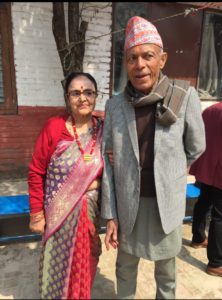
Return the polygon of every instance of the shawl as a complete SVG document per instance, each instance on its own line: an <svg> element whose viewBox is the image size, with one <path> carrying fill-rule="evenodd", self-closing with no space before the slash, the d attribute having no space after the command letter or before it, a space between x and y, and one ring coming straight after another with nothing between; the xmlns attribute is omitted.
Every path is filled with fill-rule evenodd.
<svg viewBox="0 0 222 300"><path fill-rule="evenodd" d="M171 80L160 71L158 82L153 91L149 95L145 95L138 91L137 92L129 80L125 89L124 94L127 99L131 105L135 107L139 107L147 105L151 105L157 103L156 115L155 116L158 122L165 127L168 127L177 121L177 117L187 92L190 85L190 81L179 80L175 79Z"/></svg>

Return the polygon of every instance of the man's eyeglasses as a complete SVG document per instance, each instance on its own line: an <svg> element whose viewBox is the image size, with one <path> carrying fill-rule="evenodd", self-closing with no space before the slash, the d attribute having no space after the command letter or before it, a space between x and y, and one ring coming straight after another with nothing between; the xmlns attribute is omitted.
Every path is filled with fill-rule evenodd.
<svg viewBox="0 0 222 300"><path fill-rule="evenodd" d="M78 100L81 96L82 93L85 98L90 100L94 98L96 93L95 91L86 91L82 92L76 91L74 91L67 94L70 98L71 98L75 100Z"/></svg>

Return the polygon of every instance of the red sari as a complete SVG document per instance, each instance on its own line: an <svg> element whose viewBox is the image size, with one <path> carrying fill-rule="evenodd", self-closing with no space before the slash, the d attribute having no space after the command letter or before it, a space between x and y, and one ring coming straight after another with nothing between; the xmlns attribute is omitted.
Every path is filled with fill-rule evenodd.
<svg viewBox="0 0 222 300"><path fill-rule="evenodd" d="M50 159L47 169L44 187L44 209L46 221L46 229L43 235L43 250L40 258L39 277L39 286L40 298L65 299L90 299L90 292L94 279L96 273L96 269L101 251L101 244L98 233L100 229L100 219L101 193L100 189L88 191L89 186L102 171L103 167L103 163L101 153L101 145L103 126L103 121L99 120L97 124L97 139L95 148L90 162L84 162L82 155L75 140L60 140L55 150ZM94 127L81 134L79 138L85 153L89 153L93 143Z"/></svg>

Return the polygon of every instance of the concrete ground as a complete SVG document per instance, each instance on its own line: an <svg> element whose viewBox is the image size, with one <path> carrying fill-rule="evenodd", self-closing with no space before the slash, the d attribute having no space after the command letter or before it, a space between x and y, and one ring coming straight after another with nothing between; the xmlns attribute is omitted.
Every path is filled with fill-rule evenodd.
<svg viewBox="0 0 222 300"><path fill-rule="evenodd" d="M28 186L27 179L20 180L16 180L16 179L14 180L8 180L0 181L0 197L5 196L10 196L23 195L27 195L28 193Z"/></svg>
<svg viewBox="0 0 222 300"><path fill-rule="evenodd" d="M38 299L38 265L41 248L41 241L36 242L14 243L7 245L0 246L0 299ZM222 299L222 278L211 276L205 273L208 262L205 249L196 250L190 247L191 237L191 223L183 225L183 246L177 258L178 272L177 299ZM116 299L116 294L115 262L117 252L113 249L107 252L103 243L103 252L101 256L94 284L92 290L92 299ZM154 279L154 264L141 258L139 266L136 299L154 299L156 286ZM100 237L103 242L105 235L101 233Z"/></svg>
<svg viewBox="0 0 222 300"><path fill-rule="evenodd" d="M41 242L32 240L23 242L13 242L0 246L0 299L38 299L38 265L41 248ZM183 225L183 245L181 251L177 257L178 272L177 299L222 299L222 278L210 276L206 272L207 262L206 249L202 249L196 250L190 247L191 238L192 238L191 230L192 222ZM92 299L116 299L116 283L115 272L116 250L112 249L108 252L105 249L104 240L105 234L100 235L103 245L103 252L101 256L94 284L92 290ZM151 299L155 298L155 291L156 287L154 277L154 264L141 258L139 266L136 299ZM10 182L6 181L0 183L0 196L26 194L27 192L27 185L25 181L18 181ZM193 182L193 178L189 178L189 182ZM209 221L206 231L208 231Z"/></svg>

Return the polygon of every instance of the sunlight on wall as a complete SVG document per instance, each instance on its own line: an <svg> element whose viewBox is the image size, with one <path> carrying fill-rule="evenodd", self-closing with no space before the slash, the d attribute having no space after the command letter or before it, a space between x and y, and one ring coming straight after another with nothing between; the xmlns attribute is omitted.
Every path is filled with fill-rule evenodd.
<svg viewBox="0 0 222 300"><path fill-rule="evenodd" d="M12 2L12 18L13 30L14 52L16 76L16 83L18 98L18 105L27 106L64 106L63 91L61 85L61 80L63 80L63 73L52 30L52 2L36 2L32 3ZM107 36L86 43L86 47L84 61L84 71L88 72L94 76L98 84L98 88L101 92L98 99L96 109L100 110L104 110L106 100L109 98L110 63L111 59L111 36ZM80 4L80 8L83 8L82 19L89 22L86 38L96 37L102 34L111 32L112 18L112 8L111 4L104 9L98 8L107 6L108 2L104 3L89 3L85 2ZM66 29L68 28L68 2L64 4L66 24ZM90 5L94 5L97 7L90 7L83 9ZM66 31L67 40L68 42L68 32Z"/></svg>

